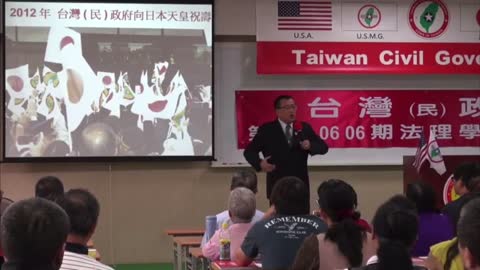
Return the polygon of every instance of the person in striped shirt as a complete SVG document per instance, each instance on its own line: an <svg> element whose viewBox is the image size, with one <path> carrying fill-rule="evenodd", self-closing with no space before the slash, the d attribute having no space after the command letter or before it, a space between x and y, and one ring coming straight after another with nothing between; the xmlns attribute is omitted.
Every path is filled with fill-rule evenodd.
<svg viewBox="0 0 480 270"><path fill-rule="evenodd" d="M61 205L67 214L70 220L71 228L67 238L61 270L87 270L91 269L100 270L112 270L112 268L101 263L88 255L88 249L87 244L94 233L96 227L100 209L99 203L93 194L86 190L82 189L73 189L66 192L63 200L60 205Z"/></svg>

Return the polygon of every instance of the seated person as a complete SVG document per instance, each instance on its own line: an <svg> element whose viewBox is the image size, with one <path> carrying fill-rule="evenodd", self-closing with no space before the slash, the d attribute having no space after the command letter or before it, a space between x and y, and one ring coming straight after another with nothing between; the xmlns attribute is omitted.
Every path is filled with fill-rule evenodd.
<svg viewBox="0 0 480 270"><path fill-rule="evenodd" d="M64 211L56 204L47 200L39 198L33 198L14 203L3 213L0 228L2 245L6 261L2 267L5 270L58 270L62 262L65 241L69 230L69 222L68 217Z"/></svg>
<svg viewBox="0 0 480 270"><path fill-rule="evenodd" d="M234 190L235 188L242 187L250 189L254 194L257 194L257 175L253 170L249 169L244 169L234 173L232 177L231 182L230 191ZM221 228L222 224L229 221L229 214L228 209L216 215L217 224L216 228L217 230ZM253 218L253 222L257 222L257 221L261 220L264 214L262 211L256 210ZM204 234L201 246L203 247L207 240L206 234Z"/></svg>
<svg viewBox="0 0 480 270"><path fill-rule="evenodd" d="M231 260L235 261L235 251L239 248L252 224L252 219L255 213L256 205L255 194L247 188L240 187L231 191L228 203L228 209L230 220L227 230L230 237L230 250ZM218 260L220 256L220 234L223 229L218 229L213 236L202 248L203 255L210 260Z"/></svg>
<svg viewBox="0 0 480 270"><path fill-rule="evenodd" d="M260 253L261 257L262 269L288 269L293 263L295 256L303 241L307 237L313 234L315 235L326 231L326 225L321 219L315 216L309 215L309 204L308 191L303 181L295 177L284 177L278 181L274 187L270 198L272 203L273 210L273 216L268 217L254 224L247 234L243 243L236 253L236 263L242 266L248 266Z"/></svg>
<svg viewBox="0 0 480 270"><path fill-rule="evenodd" d="M35 197L43 198L51 201L58 202L62 197L63 199L64 191L64 187L60 179L54 176L47 176L43 177L36 183L35 188Z"/></svg>
<svg viewBox="0 0 480 270"><path fill-rule="evenodd" d="M415 203L419 216L419 229L418 238L412 252L412 256L417 257L427 257L431 246L438 243L451 239L454 235L454 229L448 217L440 213L436 206L437 204L435 191L431 185L423 182L419 182L417 183L411 183L407 185L406 195L408 199Z"/></svg>
<svg viewBox="0 0 480 270"><path fill-rule="evenodd" d="M380 206L375 213L373 220L373 236L372 240L376 249L376 255L371 257L367 262L367 265L357 269L372 270L406 270L427 269L414 264L410 254L413 246L417 238L418 230L418 216L414 204L404 196L396 195Z"/></svg>
<svg viewBox="0 0 480 270"><path fill-rule="evenodd" d="M428 269L435 270L463 270L464 268L461 256L459 255L458 241L457 237L437 244L430 247L430 252L428 256L427 263ZM469 193L462 196L461 198L463 198L457 206L461 211L462 207L472 200L480 197L480 193ZM460 218L460 215L455 215L454 217ZM459 220L454 220L455 224L457 224ZM455 230L455 234L457 233Z"/></svg>
<svg viewBox="0 0 480 270"><path fill-rule="evenodd" d="M450 218L451 222L455 225L459 218L461 208L465 203L462 201L465 200L464 195L473 192L480 192L480 164L471 162L473 163L466 163L462 164L456 168L453 174L454 186L455 192L461 197L449 203L443 208L442 212Z"/></svg>
<svg viewBox="0 0 480 270"><path fill-rule="evenodd" d="M480 270L480 198L476 198L470 202L462 209L460 219L458 223L458 239L460 252L463 262L465 269L470 270Z"/></svg>
<svg viewBox="0 0 480 270"><path fill-rule="evenodd" d="M371 239L371 235L367 232L369 227L360 218L360 213L356 211L357 203L357 196L353 188L347 183L341 180L331 179L322 183L318 188L317 192L318 196L319 214L328 226L328 232L310 236L306 238L297 254L295 261L291 269L305 270L312 269L328 270L333 269L340 269L354 267L358 267L364 265L369 258L375 254Z"/></svg>
<svg viewBox="0 0 480 270"><path fill-rule="evenodd" d="M88 255L88 246L87 244L94 233L96 228L100 209L99 203L93 194L83 189L73 189L68 191L65 195L61 205L67 214L70 220L71 228L67 238L65 249L65 252L61 269L68 270L77 269L86 270L90 269L95 270L112 270L112 268L99 262Z"/></svg>

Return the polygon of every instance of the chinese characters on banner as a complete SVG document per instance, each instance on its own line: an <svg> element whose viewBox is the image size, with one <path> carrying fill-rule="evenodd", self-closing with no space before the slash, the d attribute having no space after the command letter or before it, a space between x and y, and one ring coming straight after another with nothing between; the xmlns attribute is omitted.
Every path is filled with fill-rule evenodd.
<svg viewBox="0 0 480 270"><path fill-rule="evenodd" d="M331 148L379 148L402 147L417 147L422 130L428 134L428 130L434 130L440 147L480 147L480 90L438 90L434 91L416 90L363 91L331 90L288 91L249 91L236 91L236 104L238 143L238 148L242 150L255 135L259 126L266 122L274 120L276 116L273 107L273 101L278 95L285 94L293 96L297 105L297 120L305 121L311 124L315 132L326 141Z"/></svg>

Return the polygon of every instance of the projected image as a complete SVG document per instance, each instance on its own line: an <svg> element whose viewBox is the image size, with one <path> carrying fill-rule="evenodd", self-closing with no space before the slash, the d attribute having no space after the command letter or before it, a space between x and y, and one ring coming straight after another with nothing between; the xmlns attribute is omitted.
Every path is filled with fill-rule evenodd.
<svg viewBox="0 0 480 270"><path fill-rule="evenodd" d="M5 92L6 157L79 157L96 156L100 157L121 156L211 156L212 136L212 57L211 46L206 46L203 30L157 29L81 28L59 26L49 27L12 27L6 26Z"/></svg>

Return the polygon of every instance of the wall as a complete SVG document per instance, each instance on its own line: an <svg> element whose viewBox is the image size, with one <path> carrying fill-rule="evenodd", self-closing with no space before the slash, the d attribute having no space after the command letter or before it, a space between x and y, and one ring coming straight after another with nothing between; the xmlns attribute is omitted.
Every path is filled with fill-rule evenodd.
<svg viewBox="0 0 480 270"><path fill-rule="evenodd" d="M97 233L93 236L105 263L167 262L172 260L171 240L162 233L166 228L183 227L202 227L205 215L215 213L225 208L232 168L211 168L209 163L203 162L159 162L155 163L120 163L110 164L102 163L0 164L0 186L6 196L16 200L32 196L35 182L42 176L52 174L61 177L67 189L75 187L82 187L91 190L99 199L102 208ZM367 219L371 218L376 207L389 196L402 191L402 174L400 166L390 167L315 167L311 169L311 189L315 190L321 180L333 177L349 180L358 192L362 211ZM255 35L255 0L221 0L216 2L216 35ZM266 209L268 204L265 198L265 174L261 173L259 179L258 209ZM315 196L311 195L312 206Z"/></svg>

